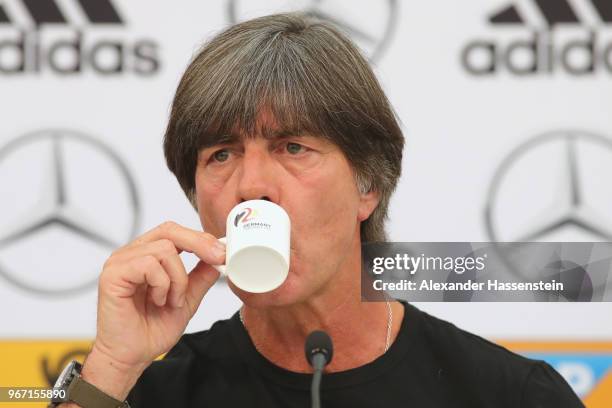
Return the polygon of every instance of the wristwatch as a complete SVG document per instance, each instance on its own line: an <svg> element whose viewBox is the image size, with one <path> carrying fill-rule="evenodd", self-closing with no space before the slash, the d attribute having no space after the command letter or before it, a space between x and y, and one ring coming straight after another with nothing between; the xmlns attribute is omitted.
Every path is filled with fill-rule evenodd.
<svg viewBox="0 0 612 408"><path fill-rule="evenodd" d="M127 401L122 402L106 394L84 380L81 376L82 365L77 361L73 361L64 368L53 388L61 392L55 394L61 394L61 397L53 398L48 408L56 408L60 403L73 402L84 408L130 408Z"/></svg>

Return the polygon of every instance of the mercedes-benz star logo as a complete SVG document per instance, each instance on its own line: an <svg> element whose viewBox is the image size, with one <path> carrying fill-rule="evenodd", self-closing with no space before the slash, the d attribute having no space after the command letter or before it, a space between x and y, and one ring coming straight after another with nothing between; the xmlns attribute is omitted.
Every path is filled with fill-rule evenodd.
<svg viewBox="0 0 612 408"><path fill-rule="evenodd" d="M295 0L287 1L275 0L271 1L235 0L228 0L228 20L233 24L247 19L274 13L294 11L302 11L314 18L330 22L350 36L372 62L377 61L385 51L396 28L398 13L398 0L363 1L335 0Z"/></svg>
<svg viewBox="0 0 612 408"><path fill-rule="evenodd" d="M581 241L575 232L585 232L589 241L612 241L612 215L609 211L612 204L612 184L604 182L612 175L612 141L602 136L582 131L557 131L537 136L518 147L506 157L497 170L489 189L485 217L487 232L491 241L517 241L526 242L544 240L562 232L567 227L575 227L568 235L558 235L559 238L571 237L560 241Z"/></svg>
<svg viewBox="0 0 612 408"><path fill-rule="evenodd" d="M13 140L0 149L0 183L3 197L11 197L0 201L0 275L19 288L38 294L49 295L63 295L80 291L95 286L101 267L111 250L122 245L135 236L139 228L140 206L135 183L126 165L111 148L94 138L73 130L57 130L53 129L33 132Z"/></svg>
<svg viewBox="0 0 612 408"><path fill-rule="evenodd" d="M612 141L603 136L578 130L548 132L532 138L515 149L504 159L495 173L488 192L485 214L485 227L490 240L494 243L502 259L514 274L533 279L535 271L521 271L512 260L520 246L511 243L528 242L598 242L612 242L612 215L609 210L612 203L612 184L606 182L612 174ZM554 254L541 254L542 257L557 256Z"/></svg>

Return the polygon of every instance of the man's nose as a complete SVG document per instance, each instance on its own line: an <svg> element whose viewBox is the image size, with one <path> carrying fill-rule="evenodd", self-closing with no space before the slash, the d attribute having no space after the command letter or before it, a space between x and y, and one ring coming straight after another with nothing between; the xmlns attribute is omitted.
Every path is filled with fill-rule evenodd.
<svg viewBox="0 0 612 408"><path fill-rule="evenodd" d="M274 163L273 159L265 147L260 145L251 145L246 147L241 163L240 178L238 185L238 198L239 202L256 199L261 199L279 203L279 193L278 184L275 172Z"/></svg>

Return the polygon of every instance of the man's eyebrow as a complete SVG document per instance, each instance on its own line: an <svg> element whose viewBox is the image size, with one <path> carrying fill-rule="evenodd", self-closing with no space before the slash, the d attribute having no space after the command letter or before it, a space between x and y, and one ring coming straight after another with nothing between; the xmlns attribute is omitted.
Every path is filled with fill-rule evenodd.
<svg viewBox="0 0 612 408"><path fill-rule="evenodd" d="M240 141L241 139L240 135L233 133L226 133L222 134L208 134L204 139L205 141L200 148L202 149L214 147L219 145L230 144L234 144Z"/></svg>
<svg viewBox="0 0 612 408"><path fill-rule="evenodd" d="M302 137L306 135L305 132L288 128L278 128L264 127L260 129L259 134L267 140L281 140L293 137ZM239 133L234 132L230 132L215 136L208 137L208 143L203 144L202 148L206 148L227 144L229 145L238 143L245 138Z"/></svg>
<svg viewBox="0 0 612 408"><path fill-rule="evenodd" d="M263 128L261 131L261 135L268 140L279 140L286 139L292 137L297 137L304 136L304 132L296 129L282 128L278 129L278 128L274 129L270 128Z"/></svg>

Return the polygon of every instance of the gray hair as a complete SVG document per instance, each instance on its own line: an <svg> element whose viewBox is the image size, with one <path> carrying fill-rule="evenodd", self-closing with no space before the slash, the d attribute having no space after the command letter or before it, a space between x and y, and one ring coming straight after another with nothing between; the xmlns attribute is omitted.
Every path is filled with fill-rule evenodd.
<svg viewBox="0 0 612 408"><path fill-rule="evenodd" d="M268 109L283 129L300 134L306 133L324 137L339 147L351 165L360 193L377 191L380 201L370 217L361 224L361 242L386 241L384 226L390 197L400 175L404 140L397 118L368 63L353 43L337 29L328 23L311 19L303 14L287 13L256 18L230 27L204 44L184 73L175 96L164 140L164 150L167 163L195 209L195 174L198 150L223 142L238 128L246 135L254 135L259 111Z"/></svg>

